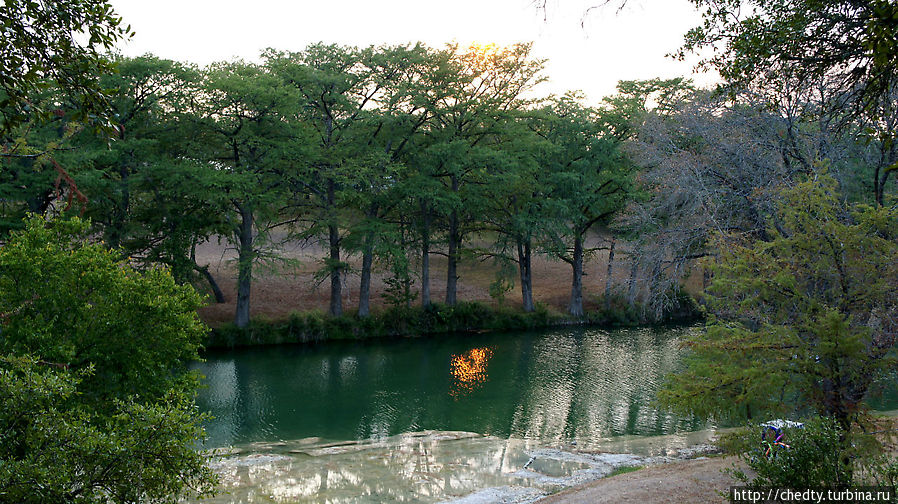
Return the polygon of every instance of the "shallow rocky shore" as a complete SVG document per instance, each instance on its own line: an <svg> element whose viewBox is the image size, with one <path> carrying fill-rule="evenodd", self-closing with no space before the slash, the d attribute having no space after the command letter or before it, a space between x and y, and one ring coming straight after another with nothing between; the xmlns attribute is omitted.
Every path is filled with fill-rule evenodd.
<svg viewBox="0 0 898 504"><path fill-rule="evenodd" d="M578 446L573 443L550 443L517 439L505 439L464 432L425 431L360 442L329 442L316 438L270 443L258 443L210 453L212 467L221 479L223 493L202 502L221 503L295 502L362 503L406 502L468 504L493 503L521 504L534 502L548 495L605 477L622 467L651 466L698 457L714 450L708 441L713 434L709 431L649 438L635 437L611 440L600 445Z"/></svg>

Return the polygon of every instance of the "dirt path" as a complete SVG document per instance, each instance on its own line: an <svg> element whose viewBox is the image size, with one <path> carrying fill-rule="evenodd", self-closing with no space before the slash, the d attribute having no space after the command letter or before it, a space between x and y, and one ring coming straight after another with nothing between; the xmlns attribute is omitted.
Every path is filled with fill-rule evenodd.
<svg viewBox="0 0 898 504"><path fill-rule="evenodd" d="M643 504L666 503L727 503L727 498L718 494L728 490L734 483L730 476L721 472L722 469L729 468L738 460L734 457L713 457L696 459L648 467L633 472L600 479L582 486L569 489L537 501L541 504L639 503Z"/></svg>

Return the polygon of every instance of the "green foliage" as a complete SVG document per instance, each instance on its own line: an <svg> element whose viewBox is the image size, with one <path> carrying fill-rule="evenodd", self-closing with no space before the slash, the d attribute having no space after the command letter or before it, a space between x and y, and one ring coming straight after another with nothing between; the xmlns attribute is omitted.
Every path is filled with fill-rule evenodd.
<svg viewBox="0 0 898 504"><path fill-rule="evenodd" d="M200 416L193 403L197 377L185 370L187 361L198 358L197 350L207 331L195 314L201 298L189 287L178 286L165 270L136 273L113 252L84 238L88 224L77 219L51 222L32 216L0 251L0 309L3 336L0 342L0 429L4 434L0 444L0 497L5 501L79 503L174 502L191 492L209 493L215 479L194 446L204 438Z"/></svg>
<svg viewBox="0 0 898 504"><path fill-rule="evenodd" d="M21 503L130 503L137 502L174 503L190 492L210 493L214 476L192 446L206 436L199 422L204 418L195 411L192 396L175 392L150 403L137 401L133 398L114 401L106 412L94 411L79 401L81 379L91 372L78 373L57 369L32 357L0 356L0 401L3 407L0 417L0 428L4 433L0 448L0 501Z"/></svg>
<svg viewBox="0 0 898 504"><path fill-rule="evenodd" d="M637 471L643 468L643 466L622 466L614 469L607 477L611 477L623 474L625 474Z"/></svg>
<svg viewBox="0 0 898 504"><path fill-rule="evenodd" d="M122 26L122 19L116 15L108 1L59 0L52 2L41 2L26 0L5 0L0 13L0 25L4 26L0 34L0 135L6 135L14 127L36 116L49 117L50 110L38 108L28 99L32 92L53 82L72 93L79 106L78 113L82 119L106 117L106 94L98 80L100 74L110 71L112 66L100 52L111 50L117 41L132 36L130 26ZM107 117L100 125L112 129L112 123ZM82 42L82 34L88 36Z"/></svg>
<svg viewBox="0 0 898 504"><path fill-rule="evenodd" d="M159 398L178 382L185 379L184 373L174 373L171 368L197 358L197 349L205 337L206 329L195 314L202 301L191 287L178 286L166 270L156 269L143 273L136 272L101 244L90 243L85 236L87 223L77 219L45 223L40 217L30 217L25 231L16 234L0 251L0 313L4 313L2 351L39 356L42 360L63 365L75 371L93 367L93 372L83 378L79 388L83 400L104 404L136 394Z"/></svg>
<svg viewBox="0 0 898 504"><path fill-rule="evenodd" d="M213 329L207 347L229 347L273 344L318 342L330 339L360 339L384 337L413 337L447 333L522 330L570 324L570 319L552 312L543 305L537 305L535 311L528 313L506 307L494 308L484 304L471 302L461 302L453 306L434 303L423 308L417 307L396 306L364 318L347 315L339 317L326 316L318 312L293 313L287 321L277 322L254 321L244 330L231 325Z"/></svg>
<svg viewBox="0 0 898 504"><path fill-rule="evenodd" d="M501 272L496 274L496 276L493 282L490 283L488 290L490 297L498 302L500 306L504 305L505 299L505 295L513 289L515 285L513 276L508 275Z"/></svg>
<svg viewBox="0 0 898 504"><path fill-rule="evenodd" d="M385 287L383 297L386 304L393 307L407 306L417 298L417 293L411 292L409 285L411 278L408 268L404 268L393 272L393 275L385 279Z"/></svg>
<svg viewBox="0 0 898 504"><path fill-rule="evenodd" d="M866 2L813 0L692 0L696 7L703 10L704 24L689 31L680 56L685 52L711 48L717 52L705 63L716 68L725 79L738 85L760 78L766 79L776 72L794 74L802 78L836 77L837 83L846 90L858 91L870 101L885 93L893 86L898 66L898 5L889 0L875 0Z"/></svg>
<svg viewBox="0 0 898 504"><path fill-rule="evenodd" d="M808 488L849 486L856 483L852 466L852 455L856 455L850 444L846 442L846 434L833 418L817 418L805 423L804 428L786 428L784 442L790 447L777 449L771 456L767 454L768 446L760 443L759 429L754 429L743 432L748 439L744 443L754 446L740 454L755 475L752 479L744 471L734 470L730 471L737 479L751 487ZM753 436L755 443L750 443Z"/></svg>
<svg viewBox="0 0 898 504"><path fill-rule="evenodd" d="M721 243L706 300L711 315L706 330L688 343L693 352L687 359L684 371L672 377L661 393L661 401L691 412L722 417L750 417L760 411L765 414L792 413L807 407L820 415L835 417L845 430L865 412L865 401L874 381L893 366L898 307L894 290L898 282L898 214L894 209L861 207L849 208L840 200L833 179L822 175L785 191L771 240L738 246Z"/></svg>
<svg viewBox="0 0 898 504"><path fill-rule="evenodd" d="M119 248L137 265L146 268L161 264L167 266L179 282L192 281L196 267L191 253L194 246L208 235L227 233L223 216L227 203L222 188L230 180L226 173L195 158L197 152L189 147L196 131L187 120L186 106L199 87L199 73L187 66L150 56L135 58L116 58L117 73L102 77L103 86L116 90L110 97L110 104L118 123L119 134L113 142L84 131L73 140L79 149L58 154L59 161L68 166L78 187L89 197L84 214L110 247Z"/></svg>

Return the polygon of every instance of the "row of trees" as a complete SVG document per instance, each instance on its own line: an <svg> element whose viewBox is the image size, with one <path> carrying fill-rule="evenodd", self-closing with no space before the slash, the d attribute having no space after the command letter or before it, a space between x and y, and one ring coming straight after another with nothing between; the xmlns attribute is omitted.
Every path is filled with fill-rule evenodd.
<svg viewBox="0 0 898 504"><path fill-rule="evenodd" d="M106 243L143 264L166 263L182 282L201 274L221 301L221 293L207 269L194 261L195 245L212 236L226 236L238 254L237 326L247 325L253 268L260 262L276 260L274 229L290 229L289 238L316 240L328 249L318 274L330 280L330 313L343 313L341 289L350 268L346 254L361 255L359 317L369 314L371 272L376 262L389 269L405 303L410 301L412 276L419 275L421 304L431 302L429 257L441 253L449 259L445 303L456 303L459 260L466 254L481 254L518 267L524 310L532 311L531 260L537 252L562 259L572 266L571 314L583 314L582 277L586 234L598 224L609 224L632 195L633 168L620 149L626 134L613 122L636 113L623 108L639 101L621 100L618 107L589 108L574 93L542 101L531 97L544 63L529 56L529 46L430 49L421 45L356 49L331 45L315 45L297 53L265 51L262 65L235 62L214 64L202 70L152 57L117 60L117 74L103 77L102 85L118 90L110 97L117 121L117 135L110 140L70 120L65 96L51 89L39 99L59 112L52 122L26 131L20 145L57 143L53 156L17 155L15 142L0 174L8 228L15 226L22 211L44 212L59 200L61 182L67 194L85 194L85 208ZM492 245L475 249L467 244L473 234L492 238ZM412 272L409 257L419 257L420 271Z"/></svg>
<svg viewBox="0 0 898 504"><path fill-rule="evenodd" d="M78 197L108 245L119 248L137 264L167 264L181 281L204 279L220 302L224 296L207 268L194 260L195 245L212 236L225 236L238 253L237 326L248 324L253 271L261 263L277 261L277 239L315 240L327 248L318 278L330 281L330 313L342 314L342 289L349 274L359 273L359 316L369 315L372 268L390 270L391 301L407 304L418 294L423 306L431 302L429 258L435 253L448 257L445 302L456 303L459 259L473 254L497 259L505 276L516 267L525 311L533 310L531 264L534 253L567 262L572 268L571 314L583 314L582 264L597 248L585 245L588 232L598 226L612 230L608 278L612 276L614 254L627 253L630 269L626 297L632 306L641 298L657 317L676 300L680 283L697 259L714 252L707 246L712 233L737 231L764 237L781 186L814 172L824 158L851 198L883 205L898 152L889 128L898 118L893 92L881 94L876 108L845 106L861 96L836 85L832 78L783 76L718 93L694 89L683 79L622 82L617 95L590 109L574 94L548 99L535 99L533 89L541 80L542 62L529 57L529 46L432 49L422 46L352 48L317 44L297 53L265 51L262 64L221 63L202 69L151 57L117 60L118 73L101 77L102 86L117 91L110 96L118 127L112 140L73 120L70 96L51 88L34 100L55 119L11 136L0 179L7 228L18 225L22 211L45 212L63 193ZM28 151L29 145L53 146L53 153ZM346 259L352 254L362 259L355 273ZM474 236L490 245L472 247ZM415 276L421 288L417 294L411 289Z"/></svg>

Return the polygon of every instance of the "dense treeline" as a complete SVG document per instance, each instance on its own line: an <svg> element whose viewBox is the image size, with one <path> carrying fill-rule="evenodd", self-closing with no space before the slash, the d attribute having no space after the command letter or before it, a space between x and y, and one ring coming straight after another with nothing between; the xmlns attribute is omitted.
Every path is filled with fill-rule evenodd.
<svg viewBox="0 0 898 504"><path fill-rule="evenodd" d="M679 284L696 258L706 255L710 232L720 230L764 233L776 189L796 176L813 172L817 161L826 158L853 198L883 203L891 163L897 154L894 143L869 133L871 121L840 118L821 82L791 92L787 104L749 87L729 96L697 90L681 79L621 83L618 94L591 108L574 92L561 97L537 98L544 63L529 56L529 45L433 49L421 45L357 48L318 44L299 52L265 51L261 63L221 62L202 69L154 57L116 58L116 72L102 77L117 122L114 135L102 134L75 119L73 97L52 88L35 97L43 109L55 110L54 120L21 128L7 136L2 174L4 229L16 228L24 211L44 213L63 199L89 216L105 242L139 265L165 264L180 281L204 282L219 302L224 296L206 266L195 263L195 246L213 236L225 236L238 255L235 325L244 328L249 321L253 271L260 263L278 261L276 237L322 242L327 252L318 269L319 278L330 280L330 314L344 313L342 289L349 273L359 273L358 316L370 314L371 273L378 266L390 272L390 301L396 304L431 303L429 258L435 253L447 256L446 304L456 304L459 260L474 255L496 259L506 282L517 276L524 311L533 311L531 263L535 253L571 264L570 314L583 315L583 263L598 250L585 242L590 230L610 230L608 275L611 279L614 254L628 258L629 280L625 295L632 307L639 299L652 307L655 318L678 299ZM347 256L361 257L360 271L351 271ZM610 279L604 293L607 301L612 294Z"/></svg>
<svg viewBox="0 0 898 504"><path fill-rule="evenodd" d="M167 264L182 282L201 275L220 301L221 293L207 269L193 261L195 245L214 235L226 236L238 254L237 327L247 325L254 266L274 259L272 229L290 229L288 239L317 240L328 249L318 273L330 279L330 314L343 314L341 289L350 270L347 255L361 255L359 317L369 315L371 270L377 263L392 272L396 303L409 303L416 294L425 306L431 302L429 257L436 252L448 256L446 304L456 304L459 259L473 252L518 265L525 312L533 310L530 264L534 253L552 254L569 262L573 271L571 313L582 316L582 280L585 233L597 225L610 223L632 193L633 168L620 151L622 139L612 133L606 111L587 107L575 95L537 100L532 90L542 79L542 62L530 57L529 46L430 49L421 45L365 48L314 45L298 53L265 51L262 63L226 62L199 69L149 56L116 60L117 73L103 78L103 86L116 90L111 99L118 122L116 135L108 139L67 119L66 97L50 91L40 99L58 108L58 121L20 133L31 145L66 142L52 154L57 172L40 165L40 158L6 158L3 179L8 197L4 201L7 229L15 227L22 211L46 212L60 197L59 173L65 173L66 193L85 197L82 205L106 243L141 264ZM472 235L496 236L494 246L474 250L469 243ZM419 295L410 290L413 276L421 283Z"/></svg>

